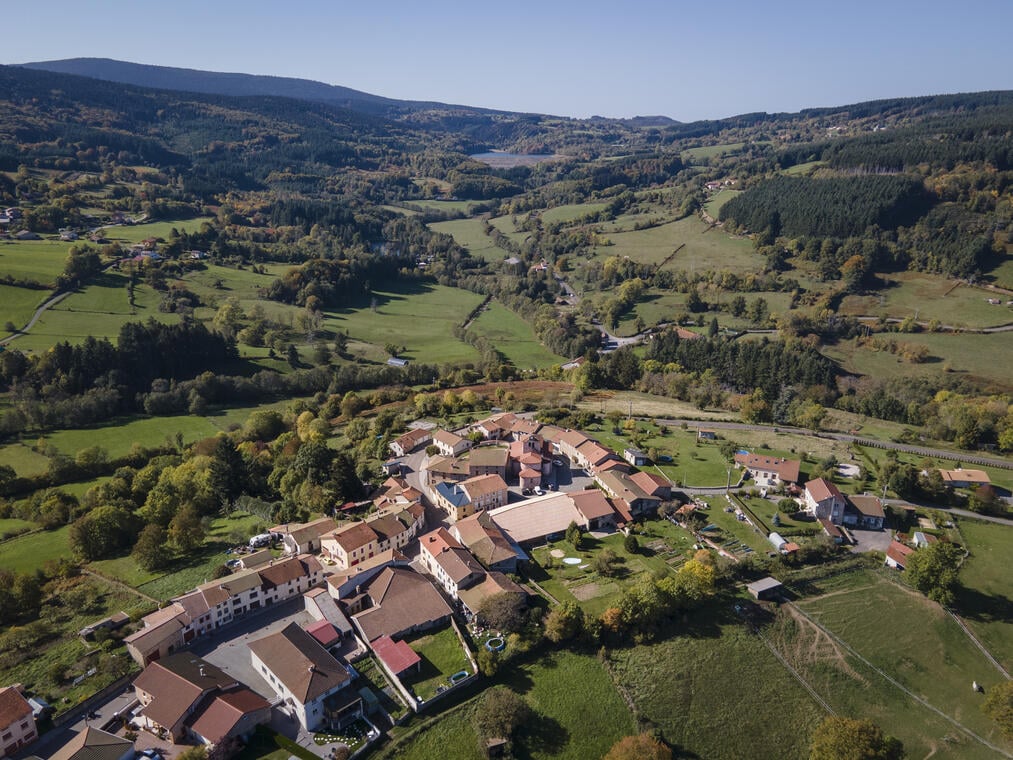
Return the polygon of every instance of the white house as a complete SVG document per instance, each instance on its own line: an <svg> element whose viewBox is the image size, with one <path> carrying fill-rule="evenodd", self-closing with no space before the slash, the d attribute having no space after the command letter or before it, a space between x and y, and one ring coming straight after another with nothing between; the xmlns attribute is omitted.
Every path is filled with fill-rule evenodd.
<svg viewBox="0 0 1013 760"><path fill-rule="evenodd" d="M846 505L845 498L833 483L823 478L806 482L804 495L806 510L818 519L829 519L831 523L838 525L842 524Z"/></svg>
<svg viewBox="0 0 1013 760"><path fill-rule="evenodd" d="M448 431L442 430L438 430L433 434L432 441L442 455L450 457L457 456L467 450L472 446L471 441Z"/></svg>
<svg viewBox="0 0 1013 760"><path fill-rule="evenodd" d="M452 598L457 599L459 590L474 584L485 576L485 570L465 548L444 528L440 528L421 537L420 542L420 560L427 572L434 577Z"/></svg>
<svg viewBox="0 0 1013 760"><path fill-rule="evenodd" d="M13 686L0 688L0 757L10 757L17 753L22 747L35 740L38 736L31 706L21 693Z"/></svg>

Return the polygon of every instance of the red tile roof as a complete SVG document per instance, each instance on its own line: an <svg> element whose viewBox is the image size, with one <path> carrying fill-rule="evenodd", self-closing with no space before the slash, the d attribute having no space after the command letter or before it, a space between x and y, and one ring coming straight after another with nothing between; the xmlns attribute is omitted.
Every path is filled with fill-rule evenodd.
<svg viewBox="0 0 1013 760"><path fill-rule="evenodd" d="M887 557L897 563L900 567L905 567L907 556L911 554L914 550L910 547L897 541L892 541L886 552Z"/></svg>
<svg viewBox="0 0 1013 760"><path fill-rule="evenodd" d="M823 478L819 478L815 480L809 481L805 484L805 488L816 502L821 502L830 498L843 499L842 495L838 488L831 482Z"/></svg>
<svg viewBox="0 0 1013 760"><path fill-rule="evenodd" d="M5 728L33 714L31 706L18 690L12 686L0 688L0 728Z"/></svg>
<svg viewBox="0 0 1013 760"><path fill-rule="evenodd" d="M325 648L331 646L340 640L340 635L334 625L327 620L321 620L309 625L304 629Z"/></svg>
<svg viewBox="0 0 1013 760"><path fill-rule="evenodd" d="M398 675L417 665L422 661L420 657L405 641L394 641L388 636L382 636L371 643L372 648L376 654L392 673Z"/></svg>

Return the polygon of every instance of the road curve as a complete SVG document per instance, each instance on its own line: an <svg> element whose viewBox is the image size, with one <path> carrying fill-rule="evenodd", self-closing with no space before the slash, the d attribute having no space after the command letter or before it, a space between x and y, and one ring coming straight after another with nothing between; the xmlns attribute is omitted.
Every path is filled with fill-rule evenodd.
<svg viewBox="0 0 1013 760"><path fill-rule="evenodd" d="M52 296L37 309L29 322L22 328L18 331L10 335L0 339L0 345L4 345L29 332L46 310L54 306L71 294L71 291L65 291Z"/></svg>

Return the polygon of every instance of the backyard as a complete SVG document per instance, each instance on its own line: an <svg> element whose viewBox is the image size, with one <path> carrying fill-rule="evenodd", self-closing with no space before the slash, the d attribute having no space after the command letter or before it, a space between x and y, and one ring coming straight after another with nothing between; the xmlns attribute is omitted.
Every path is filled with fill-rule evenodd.
<svg viewBox="0 0 1013 760"><path fill-rule="evenodd" d="M463 671L471 675L471 666L465 654L462 643L453 627L449 625L433 633L426 633L405 639L408 644L422 659L421 670L416 674L402 676L402 680L422 702L430 699L450 685L450 677Z"/></svg>

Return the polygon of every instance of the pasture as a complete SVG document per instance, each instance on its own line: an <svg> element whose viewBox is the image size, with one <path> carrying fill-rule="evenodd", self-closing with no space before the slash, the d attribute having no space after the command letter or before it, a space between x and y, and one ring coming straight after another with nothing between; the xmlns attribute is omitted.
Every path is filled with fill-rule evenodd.
<svg viewBox="0 0 1013 760"><path fill-rule="evenodd" d="M546 209L540 212L540 216L544 224L565 223L572 222L581 217L591 214L596 214L605 208L607 204L603 203L583 203L581 204L571 204L558 206Z"/></svg>
<svg viewBox="0 0 1013 760"><path fill-rule="evenodd" d="M495 245L491 237L485 234L482 228L481 219L463 219L459 220L431 223L428 227L435 232L451 235L459 245L466 248L472 256L493 263L499 262L511 255L511 253Z"/></svg>
<svg viewBox="0 0 1013 760"><path fill-rule="evenodd" d="M732 271L744 274L764 271L765 259L754 251L750 241L743 238L733 238L719 229L709 229L698 217L690 216L681 220L642 230L614 233L607 235L612 245L594 247L595 254L603 257L626 256L639 263L659 265L679 248L672 259L665 264L665 268L691 272L714 271Z"/></svg>
<svg viewBox="0 0 1013 760"><path fill-rule="evenodd" d="M91 446L100 446L107 450L111 459L127 455L133 446L155 447L173 443L176 434L181 434L185 443L214 435L220 430L208 418L195 416L177 416L175 417L137 418L97 427L57 431L45 435L46 441L54 446L62 453L72 456L81 449Z"/></svg>
<svg viewBox="0 0 1013 760"><path fill-rule="evenodd" d="M374 311L367 302L360 307L328 312L324 322L325 329L347 331L350 337L381 347L388 343L407 347L406 358L427 363L444 363L464 361L475 361L479 358L477 350L454 337L453 328L464 323L469 313L481 303L483 297L464 290L437 285L404 283L396 290L392 289L374 293L377 303Z"/></svg>
<svg viewBox="0 0 1013 760"><path fill-rule="evenodd" d="M40 531L12 538L0 544L0 567L17 572L33 572L41 568L46 562L70 556L69 534L70 526L65 526L52 531Z"/></svg>
<svg viewBox="0 0 1013 760"><path fill-rule="evenodd" d="M717 219L721 208L725 203L740 194L741 191L725 188L720 190L709 198L704 207L705 212L712 218Z"/></svg>
<svg viewBox="0 0 1013 760"><path fill-rule="evenodd" d="M531 233L525 230L518 228L512 216L503 216L490 219L490 224L496 229L504 234L509 240L518 245L522 244L530 235Z"/></svg>
<svg viewBox="0 0 1013 760"><path fill-rule="evenodd" d="M1009 579L1009 560L1013 553L1013 528L974 520L961 519L958 526L970 555L962 566L959 577L961 588L957 595L956 608L974 633L1007 670L1013 669L1013 602Z"/></svg>
<svg viewBox="0 0 1013 760"><path fill-rule="evenodd" d="M925 323L934 319L945 325L976 328L998 325L1013 322L1013 308L1005 305L1007 298L998 293L1001 305L988 304L987 299L998 297L992 292L959 283L943 276L912 272L878 275L884 286L877 294L864 296L848 296L842 301L841 314L861 316L879 316L904 319L911 316Z"/></svg>
<svg viewBox="0 0 1013 760"><path fill-rule="evenodd" d="M10 276L17 280L30 280L45 285L53 285L64 269L69 249L75 244L57 240L44 239L36 241L0 241L0 275Z"/></svg>
<svg viewBox="0 0 1013 760"><path fill-rule="evenodd" d="M530 325L514 312L497 302L492 301L472 324L470 329L488 338L498 350L519 369L538 369L562 363L564 359L555 355L539 343Z"/></svg>
<svg viewBox="0 0 1013 760"><path fill-rule="evenodd" d="M110 241L132 244L151 238L169 240L173 229L179 232L198 232L203 223L214 223L214 217L198 217L186 220L164 221L133 225L116 225L103 228L103 233Z"/></svg>
<svg viewBox="0 0 1013 760"><path fill-rule="evenodd" d="M745 147L746 143L741 142L711 145L687 149L682 152L682 158L684 162L692 164L704 163L710 159L720 157L739 152Z"/></svg>
<svg viewBox="0 0 1013 760"><path fill-rule="evenodd" d="M8 322L13 323L16 328L23 328L30 320L36 309L51 296L50 291L25 288L0 284L0 327ZM9 334L5 328L1 334Z"/></svg>

